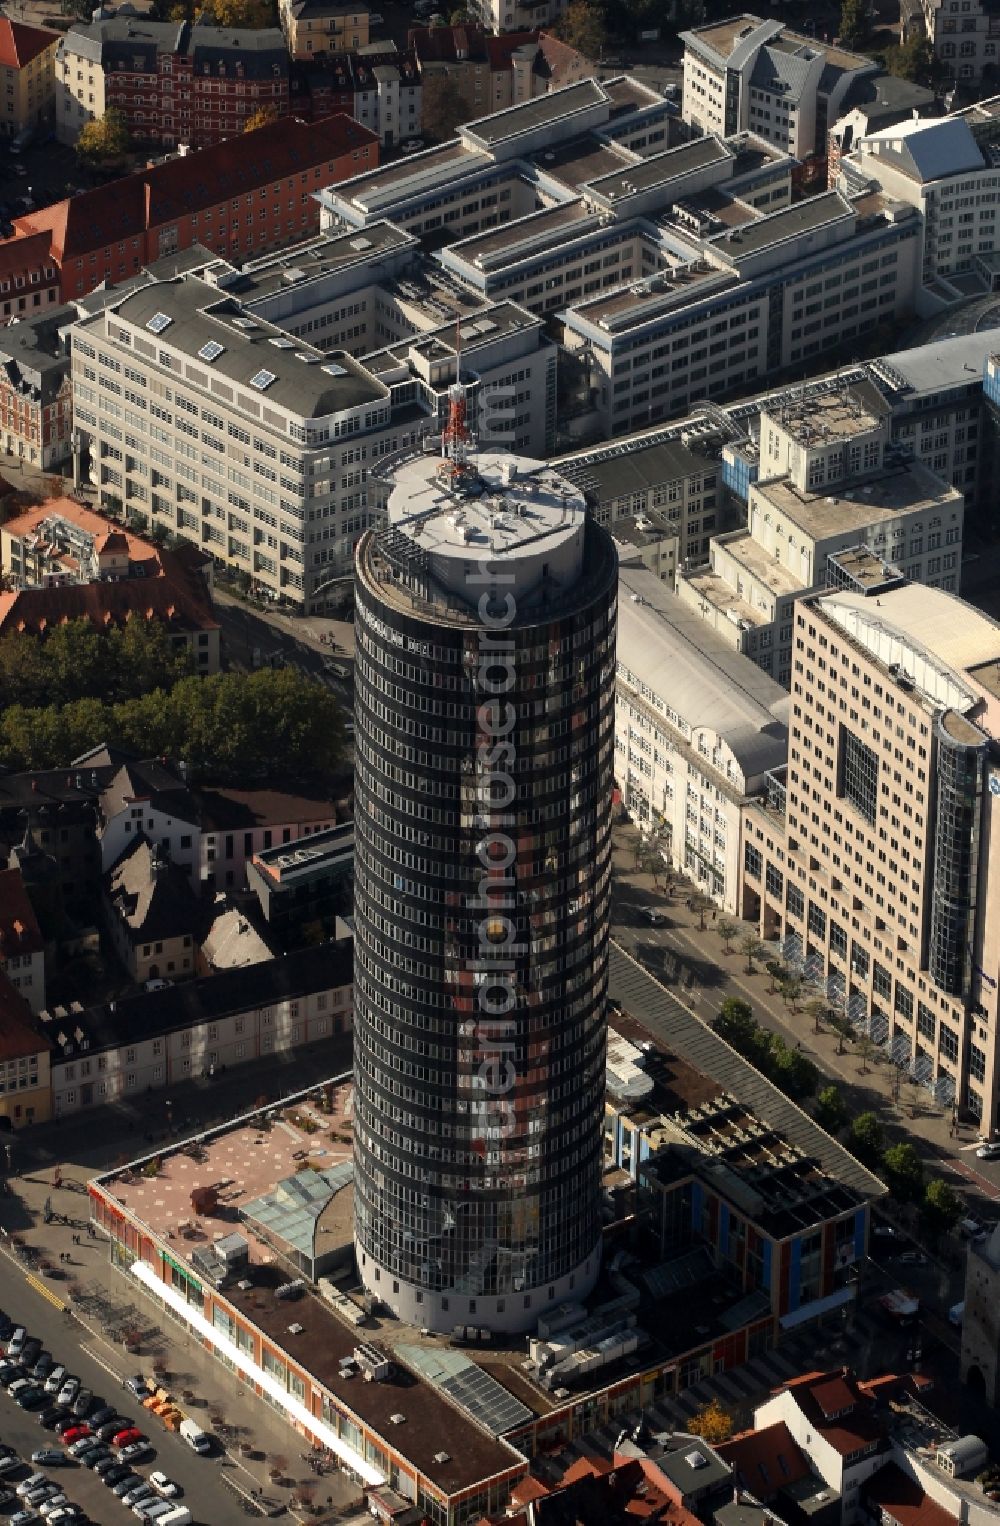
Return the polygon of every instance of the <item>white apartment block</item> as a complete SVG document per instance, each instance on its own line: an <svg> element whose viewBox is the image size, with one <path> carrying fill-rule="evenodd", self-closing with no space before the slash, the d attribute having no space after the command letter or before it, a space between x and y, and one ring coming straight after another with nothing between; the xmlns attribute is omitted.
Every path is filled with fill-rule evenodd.
<svg viewBox="0 0 1000 1526"><path fill-rule="evenodd" d="M1000 920L991 894L998 880L1000 770L995 737L1000 726L1000 625L947 591L884 578L807 596L795 603L791 718L786 789L744 812L743 913L781 943L783 957L825 987L828 999L945 1107L953 1106L990 1136L1000 1127L1000 1070L996 1040L1000 978Z"/></svg>
<svg viewBox="0 0 1000 1526"><path fill-rule="evenodd" d="M659 578L636 559L621 564L616 681L616 776L624 804L639 827L653 835L666 860L695 880L719 906L733 913L739 905L741 808L747 796L765 789L768 771L785 764L789 697L774 681L707 631L696 613L686 608Z"/></svg>
<svg viewBox="0 0 1000 1526"><path fill-rule="evenodd" d="M459 337L451 323L360 362L335 344L336 323L315 330L322 348L251 313L237 298L242 278L227 267L144 286L81 321L73 330L74 416L102 505L137 510L250 578L254 587L311 609L321 608L330 582L351 572L354 542L381 514L382 502L372 474L385 457L418 447L446 421L448 389L457 376ZM555 349L532 316L508 302L464 326L461 365L477 418L488 416L492 439L545 454L555 426ZM337 324L353 321L345 300ZM311 322L304 309L297 315L300 328Z"/></svg>
<svg viewBox="0 0 1000 1526"><path fill-rule="evenodd" d="M39 1014L52 1043L51 1078L54 1117L121 1100L137 1100L188 1081L209 1080L223 1069L270 1057L285 1064L306 1045L329 1042L352 1028L352 946L350 938L320 948L307 950L237 970L220 972L167 990L147 993L84 1010L77 1003L68 1017L56 1010Z"/></svg>
<svg viewBox="0 0 1000 1526"><path fill-rule="evenodd" d="M378 61L368 62L366 49L362 48L353 61L353 73L355 85L353 117L377 134L383 146L391 147L420 134L423 88L415 61L408 58L393 59L381 56ZM368 44L368 51L378 50L384 56L384 44Z"/></svg>
<svg viewBox="0 0 1000 1526"><path fill-rule="evenodd" d="M932 581L956 591L958 584L964 516L963 495L920 464L906 459L890 437L887 404L868 382L801 395L788 394L775 409L765 406L760 415L757 481L749 486L747 527L712 539L708 568L679 573L677 583L679 598L700 612L718 636L753 659L787 688L792 674L792 606L798 595L827 582L830 557L864 546L917 582Z"/></svg>
<svg viewBox="0 0 1000 1526"><path fill-rule="evenodd" d="M684 120L704 133L728 136L747 129L800 159L825 152L827 128L841 115L854 84L879 70L872 60L789 30L782 22L744 14L680 34L684 44L682 113Z"/></svg>
<svg viewBox="0 0 1000 1526"><path fill-rule="evenodd" d="M994 288L996 256L1000 247L1000 154L991 138L1000 127L1000 99L940 120L904 122L864 137L841 163L840 184L846 188L877 185L884 195L913 206L919 214L920 252L918 310L927 315ZM978 273L980 286L952 285L948 277Z"/></svg>
<svg viewBox="0 0 1000 1526"><path fill-rule="evenodd" d="M997 48L1000 43L1000 20L986 0L913 0L902 10L902 32L905 39L920 31L929 39L935 56L957 80L969 83L980 83L986 70L995 68L998 60Z"/></svg>

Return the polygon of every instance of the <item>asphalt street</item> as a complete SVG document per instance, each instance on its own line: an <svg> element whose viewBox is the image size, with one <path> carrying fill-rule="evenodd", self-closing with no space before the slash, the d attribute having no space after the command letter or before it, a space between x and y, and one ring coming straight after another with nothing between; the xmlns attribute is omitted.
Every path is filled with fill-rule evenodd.
<svg viewBox="0 0 1000 1526"><path fill-rule="evenodd" d="M110 1353L93 1355L85 1348L91 1337L73 1320L27 1282L23 1270L0 1254L0 1308L42 1342L45 1350L101 1399L138 1424L154 1444L155 1456L136 1465L135 1471L145 1479L154 1468L163 1471L184 1489L183 1501L191 1509L196 1522L222 1526L232 1526L247 1519L242 1504L222 1483L222 1471L234 1465L220 1457L200 1457L179 1438L164 1431L157 1420L146 1420L140 1404L122 1388L124 1377L143 1368L141 1359L124 1357L120 1370L110 1364ZM100 1526L131 1522L134 1518L90 1470L75 1465L44 1470ZM39 1425L36 1413L22 1410L0 1389L0 1438L26 1461L37 1447L56 1445L51 1431ZM11 1479L12 1484L35 1469L27 1467Z"/></svg>

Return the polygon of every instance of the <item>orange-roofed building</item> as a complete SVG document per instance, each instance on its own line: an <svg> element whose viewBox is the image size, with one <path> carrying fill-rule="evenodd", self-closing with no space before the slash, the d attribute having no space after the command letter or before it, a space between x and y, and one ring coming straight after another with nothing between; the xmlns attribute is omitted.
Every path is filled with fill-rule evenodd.
<svg viewBox="0 0 1000 1526"><path fill-rule="evenodd" d="M188 249L196 243L238 262L319 232L319 209L315 192L378 165L378 136L342 113L311 124L289 117L256 130L251 139L240 136L165 162L15 219L13 238L0 242L0 269L11 267L15 278L38 265L43 241L48 245L48 262L59 270L59 292L64 300L86 295L102 282L118 283L157 259ZM24 271L18 265L18 251L24 252Z"/></svg>
<svg viewBox="0 0 1000 1526"><path fill-rule="evenodd" d="M30 129L45 127L52 123L54 115L54 61L60 33L1 17L0 22L0 133L14 138Z"/></svg>
<svg viewBox="0 0 1000 1526"><path fill-rule="evenodd" d="M811 1372L791 1380L755 1411L755 1422L761 1430L783 1423L794 1442L808 1458L813 1472L843 1500L842 1526L850 1526L860 1514L859 1488L885 1463L891 1445L873 1399L863 1391L850 1369L839 1368L824 1372Z"/></svg>
<svg viewBox="0 0 1000 1526"><path fill-rule="evenodd" d="M7 979L32 1012L41 1011L45 1006L44 940L19 868L0 869L0 964Z"/></svg>
<svg viewBox="0 0 1000 1526"><path fill-rule="evenodd" d="M8 591L0 594L0 637L16 632L39 636L61 623L86 617L99 630L124 624L130 617L163 622L176 646L188 649L196 672L217 673L220 661L220 625L213 615L209 585L188 553L184 556L159 546L68 498L59 498L28 510L0 527L0 568Z"/></svg>
<svg viewBox="0 0 1000 1526"><path fill-rule="evenodd" d="M716 1446L717 1453L733 1468L736 1483L741 1489L749 1491L756 1499L766 1503L786 1486L810 1476L809 1462L792 1437L785 1423L779 1422L761 1429L744 1432Z"/></svg>
<svg viewBox="0 0 1000 1526"><path fill-rule="evenodd" d="M14 1128L47 1121L51 1115L51 1078L50 1065L51 1043L35 1024L30 1007L4 971L0 968L0 1118L6 1118Z"/></svg>
<svg viewBox="0 0 1000 1526"><path fill-rule="evenodd" d="M881 1519L885 1526L956 1526L959 1518L958 1511L952 1512L925 1493L918 1482L895 1463L888 1463L877 1471L863 1491L874 1517Z"/></svg>

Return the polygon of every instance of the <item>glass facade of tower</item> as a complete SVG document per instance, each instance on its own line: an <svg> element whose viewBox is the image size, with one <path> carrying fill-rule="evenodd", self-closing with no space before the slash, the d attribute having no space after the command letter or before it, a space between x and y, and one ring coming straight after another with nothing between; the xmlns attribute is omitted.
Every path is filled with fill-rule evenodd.
<svg viewBox="0 0 1000 1526"><path fill-rule="evenodd" d="M981 806L988 743L980 731L957 712L949 710L938 717L935 726L937 746L937 780L929 957L929 971L936 985L952 995L962 995L968 990L972 942L975 929Z"/></svg>
<svg viewBox="0 0 1000 1526"><path fill-rule="evenodd" d="M588 521L582 572L576 584L521 612L503 632L503 659L483 660L492 638L471 607L430 602L424 584L405 585L384 558L384 539L372 533L359 547L356 583L356 792L354 1100L356 1245L362 1281L391 1307L440 1329L467 1321L509 1329L531 1325L550 1299L586 1293L596 1272L600 1225L613 768L617 560L607 533Z"/></svg>

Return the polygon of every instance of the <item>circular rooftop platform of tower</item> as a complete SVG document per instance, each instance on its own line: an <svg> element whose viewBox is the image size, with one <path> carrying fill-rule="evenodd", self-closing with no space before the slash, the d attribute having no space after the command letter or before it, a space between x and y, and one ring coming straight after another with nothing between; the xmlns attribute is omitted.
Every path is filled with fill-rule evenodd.
<svg viewBox="0 0 1000 1526"><path fill-rule="evenodd" d="M469 580L484 563L502 567L504 590L527 592L544 576L565 589L581 575L587 506L581 489L543 462L502 452L471 452L461 473L451 460L432 455L409 460L397 470L387 506L390 528L409 538L415 550L425 555L431 572L445 587L477 604L483 584Z"/></svg>

